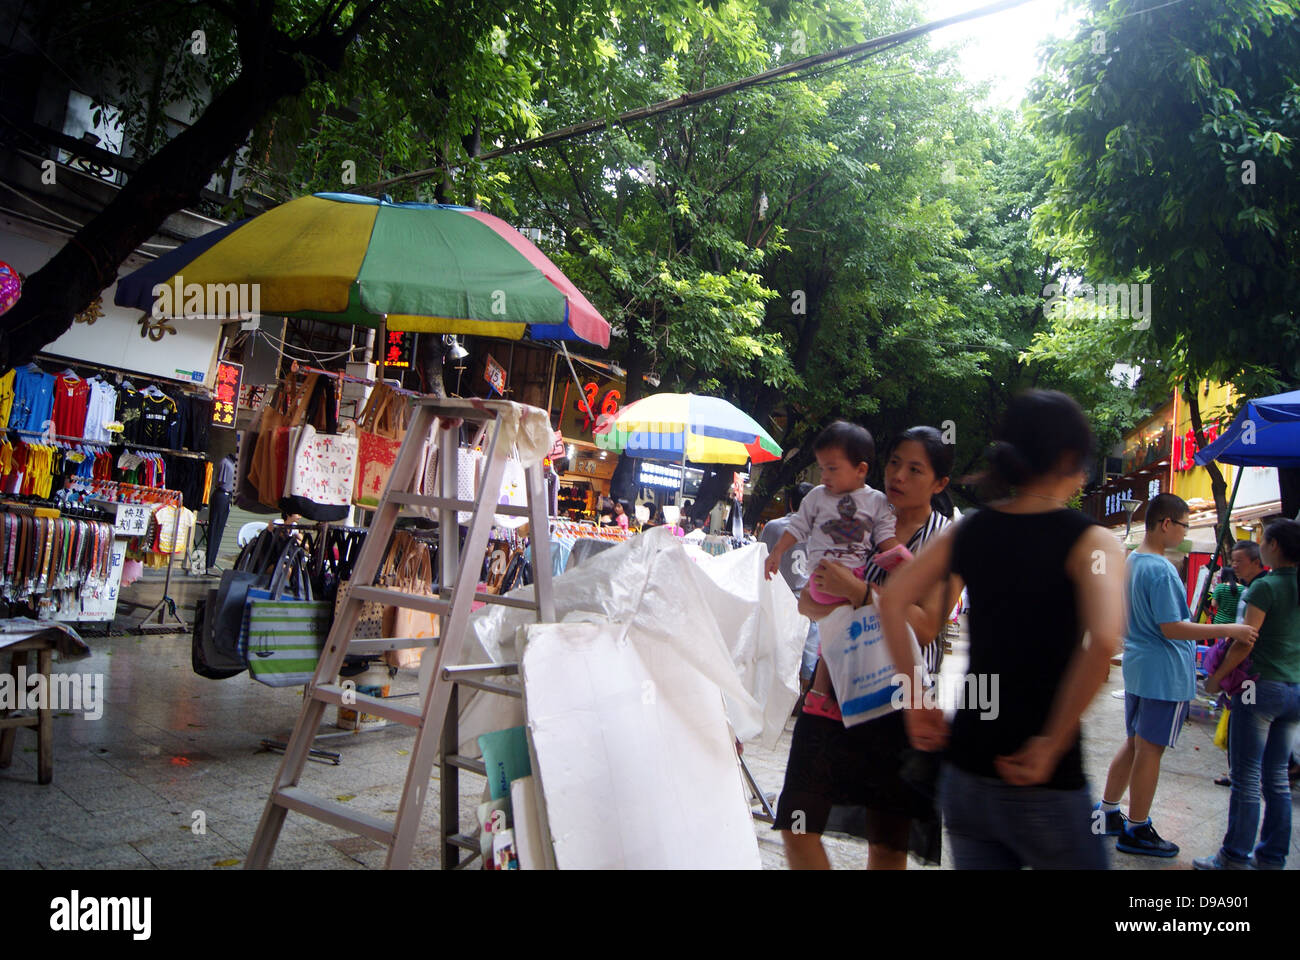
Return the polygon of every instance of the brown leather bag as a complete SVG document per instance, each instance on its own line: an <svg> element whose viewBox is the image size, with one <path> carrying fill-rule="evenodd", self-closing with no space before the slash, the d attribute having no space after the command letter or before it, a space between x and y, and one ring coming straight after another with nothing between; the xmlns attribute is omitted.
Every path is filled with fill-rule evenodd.
<svg viewBox="0 0 1300 960"><path fill-rule="evenodd" d="M250 483L256 488L260 504L279 510L279 502L283 494L289 459L288 435L291 428L302 423L306 413L306 406L313 393L319 375L311 372L300 385L295 385L292 377L283 379L272 400L264 409L249 471Z"/></svg>

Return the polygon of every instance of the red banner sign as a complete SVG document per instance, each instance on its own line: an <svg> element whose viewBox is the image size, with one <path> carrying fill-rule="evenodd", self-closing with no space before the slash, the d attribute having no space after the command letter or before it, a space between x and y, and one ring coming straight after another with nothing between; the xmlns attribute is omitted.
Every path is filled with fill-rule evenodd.
<svg viewBox="0 0 1300 960"><path fill-rule="evenodd" d="M212 418L212 425L225 428L234 428L239 405L242 376L242 365L226 361L219 361L217 365Z"/></svg>

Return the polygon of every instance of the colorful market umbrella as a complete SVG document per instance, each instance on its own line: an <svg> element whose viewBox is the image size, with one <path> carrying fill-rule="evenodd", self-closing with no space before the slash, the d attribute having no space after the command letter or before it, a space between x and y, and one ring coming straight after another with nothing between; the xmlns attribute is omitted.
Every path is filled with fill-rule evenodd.
<svg viewBox="0 0 1300 960"><path fill-rule="evenodd" d="M572 282L532 243L498 217L465 207L388 201L345 194L323 193L295 199L258 216L220 228L179 247L118 281L115 303L168 317L231 317L250 312L327 320L343 324L376 327L386 319L388 330L483 335L514 339L582 340L607 348L610 327Z"/></svg>
<svg viewBox="0 0 1300 960"><path fill-rule="evenodd" d="M644 398L625 407L614 419L596 427L594 438L597 446L633 457L671 461L689 460L695 463L741 465L750 460L755 464L779 460L782 449L755 420L725 400L692 394L661 393Z"/></svg>

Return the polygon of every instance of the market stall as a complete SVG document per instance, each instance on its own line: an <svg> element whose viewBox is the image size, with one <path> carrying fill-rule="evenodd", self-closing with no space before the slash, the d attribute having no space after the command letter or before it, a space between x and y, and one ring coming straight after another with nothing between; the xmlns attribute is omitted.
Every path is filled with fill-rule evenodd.
<svg viewBox="0 0 1300 960"><path fill-rule="evenodd" d="M235 483L237 499L295 519L255 542L210 595L194 632L195 669L210 677L248 673L269 686L305 684L304 706L247 863L265 866L288 809L341 825L390 844L389 864L406 864L446 706L455 718L504 685L481 674L510 674L511 664L476 663L480 622L498 623L497 645L515 635L514 626L489 619L500 612L550 621L560 616L545 593L554 566L540 562L555 542L572 541L555 596L570 596L567 584L605 585L586 615L635 624L633 643L658 664L634 682L663 685L652 705L662 721L631 725L661 757L693 742L691 763L710 767L700 809L709 811L713 842L662 822L659 835L686 838L671 849L675 858L709 851L717 864L756 865L757 856L732 735L773 737L793 703L803 631L793 596L764 580L757 547L716 558L688 551L667 529L633 537L546 514L542 465L555 441L545 412L498 401L433 401L376 383L354 425L337 415L338 379L319 370L290 370L257 411L241 443ZM264 311L372 325L385 317L388 329L608 342L608 325L535 247L493 217L462 209L322 195L301 198L198 244L187 244L119 286L119 297L150 310L153 285L171 283L183 267L186 283L258 282ZM418 727L398 820L384 827L297 786L326 703L343 704L343 671L350 660L410 652L437 651L419 659L425 701L414 709L356 689L356 712ZM545 742L523 742L540 759L531 795L517 776L489 778L494 798L519 791L520 844L551 849L560 865L581 864L557 832L570 790L550 764L582 751L566 719L587 708L529 662L520 674L533 704L547 713ZM563 624L552 624L566 653L549 663L556 678L577 669L602 674L632 666L626 647L584 648ZM518 774L518 723L483 729L483 757L503 747ZM374 508L372 526L344 544L333 539L348 508ZM279 271L285 262L318 264L319 280L307 287ZM613 471L614 451L593 446L591 461ZM609 850L616 834L593 830L591 850ZM448 683L476 692L459 709ZM707 734L707 749L689 737L681 722ZM463 770L490 770L444 751ZM679 769L662 782L695 783ZM692 816L655 801L660 815ZM279 617L276 631L257 627L263 617ZM657 640L675 631L676 640L656 653ZM598 465L579 475L604 481ZM578 546L593 555L573 562Z"/></svg>
<svg viewBox="0 0 1300 960"><path fill-rule="evenodd" d="M31 543L45 569L25 579L17 569L9 569L9 600L23 603L43 617L66 621L107 622L115 617L119 588L138 578L145 567L169 567L176 555L188 560L198 511L208 502L212 471L204 453L213 412L212 399L204 389L159 382L86 362L46 361L17 368L0 378L0 510L18 519L13 532L20 542Z"/></svg>
<svg viewBox="0 0 1300 960"><path fill-rule="evenodd" d="M1200 466L1214 460L1242 467L1300 468L1300 390L1249 400L1230 426L1215 441L1196 453L1194 459ZM1216 539L1215 551L1208 565L1208 576L1212 576L1218 568L1224 540L1228 533L1227 522ZM1226 513L1231 517L1244 470L1238 470ZM1202 594L1193 619L1198 621L1206 603L1207 591Z"/></svg>

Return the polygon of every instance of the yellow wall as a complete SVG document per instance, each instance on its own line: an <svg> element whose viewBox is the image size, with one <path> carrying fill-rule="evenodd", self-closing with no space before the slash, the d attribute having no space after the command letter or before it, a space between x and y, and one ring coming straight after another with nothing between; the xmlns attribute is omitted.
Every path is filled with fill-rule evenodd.
<svg viewBox="0 0 1300 960"><path fill-rule="evenodd" d="M1198 400L1203 425L1208 428L1217 418L1225 429L1230 421L1225 411L1234 396L1231 386L1222 384L1202 384ZM1173 469L1173 488L1172 492L1189 502L1200 500L1213 503L1213 496L1209 472L1205 468L1197 466L1185 471ZM1189 407L1180 393L1175 400L1176 414L1175 437L1184 436L1192 427ZM1221 463L1218 468L1222 471L1230 491L1233 481L1235 468Z"/></svg>

